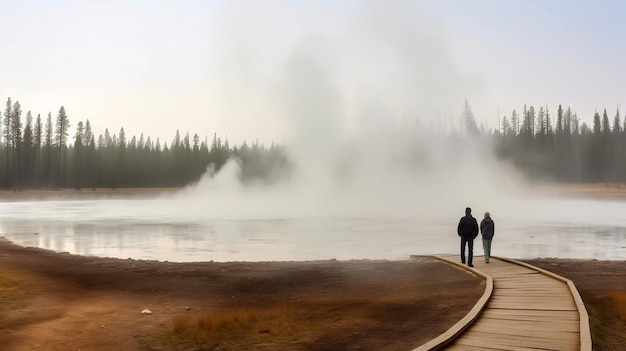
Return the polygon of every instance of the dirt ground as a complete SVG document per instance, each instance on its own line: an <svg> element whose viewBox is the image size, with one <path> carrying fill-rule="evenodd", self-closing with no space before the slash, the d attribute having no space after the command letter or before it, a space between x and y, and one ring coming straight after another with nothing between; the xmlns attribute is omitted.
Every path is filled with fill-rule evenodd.
<svg viewBox="0 0 626 351"><path fill-rule="evenodd" d="M3 350L317 350L411 350L444 332L468 312L484 291L484 281L463 270L427 257L398 261L337 261L287 262L174 263L86 257L17 246L2 238L0 244L0 344ZM191 328L203 323L206 329L211 321L228 325L213 334L193 332ZM247 329L227 320L236 311L256 320ZM141 314L147 308L153 314Z"/></svg>

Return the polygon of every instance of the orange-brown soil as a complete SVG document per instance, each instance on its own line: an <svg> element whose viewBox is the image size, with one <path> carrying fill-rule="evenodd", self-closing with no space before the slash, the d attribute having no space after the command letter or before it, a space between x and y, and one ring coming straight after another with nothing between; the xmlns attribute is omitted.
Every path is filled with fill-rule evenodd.
<svg viewBox="0 0 626 351"><path fill-rule="evenodd" d="M0 242L0 344L4 350L410 350L441 334L469 312L484 290L484 281L465 271L431 258L421 258L397 261L339 261L281 262L177 263L86 257L17 246L2 238ZM242 316L236 323L231 317L237 314ZM152 314L140 314L143 309L151 310ZM210 323L224 324L220 329ZM206 332L197 332L200 324Z"/></svg>

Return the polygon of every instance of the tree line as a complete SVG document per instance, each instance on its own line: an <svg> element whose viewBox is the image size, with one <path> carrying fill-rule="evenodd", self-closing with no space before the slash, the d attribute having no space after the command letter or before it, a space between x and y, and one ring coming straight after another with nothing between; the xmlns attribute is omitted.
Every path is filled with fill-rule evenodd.
<svg viewBox="0 0 626 351"><path fill-rule="evenodd" d="M581 120L570 107L564 108L560 104L554 117L547 106L537 108L525 105L520 113L514 109L509 117L504 117L499 123L499 128L487 131L477 127L471 110L466 102L465 116L467 133L484 133L493 139L495 149L499 158L513 161L516 166L533 177L561 182L569 182L588 183L607 182L619 183L626 182L626 116L623 120L618 109L611 120L605 108L602 114L595 111L591 127Z"/></svg>
<svg viewBox="0 0 626 351"><path fill-rule="evenodd" d="M17 190L28 189L60 189L178 187L197 181L210 167L216 172L231 158L236 158L241 165L239 177L242 182L271 182L288 177L292 167L283 147L273 144L268 148L257 142L231 147L227 139L222 140L214 134L209 144L207 137L186 133L183 137L178 130L169 145L142 135L128 138L123 128L115 135L107 130L96 138L88 120L77 122L75 135L69 136L70 121L63 105L54 117L49 112L43 120L39 114L34 118L29 110L23 120L20 103L8 98L0 122L0 188ZM464 133L490 139L499 158L509 160L532 177L564 182L626 182L626 115L623 120L618 109L611 121L605 108L602 114L595 112L591 128L581 121L572 109L559 106L554 117L548 107L524 106L521 112L514 111L500 121L497 129L486 130L482 124L479 128L469 104L466 100L461 118Z"/></svg>
<svg viewBox="0 0 626 351"><path fill-rule="evenodd" d="M0 125L0 188L17 190L30 189L58 189L67 188L80 189L113 188L180 187L198 180L211 166L216 173L231 157L237 157L241 166L240 180L245 183L254 181L267 182L275 181L290 167L282 147L274 144L268 147L256 142L249 146L246 142L239 146L231 147L227 139L223 140L214 134L210 145L206 137L202 139L195 133L191 138L188 132L183 137L178 130L169 146L144 135L127 137L123 127L116 135L107 130L96 138L91 128L89 120L77 122L75 136L69 137L70 121L62 105L55 117L50 113L42 119L40 115L34 117L29 110L23 120L21 104L8 97Z"/></svg>

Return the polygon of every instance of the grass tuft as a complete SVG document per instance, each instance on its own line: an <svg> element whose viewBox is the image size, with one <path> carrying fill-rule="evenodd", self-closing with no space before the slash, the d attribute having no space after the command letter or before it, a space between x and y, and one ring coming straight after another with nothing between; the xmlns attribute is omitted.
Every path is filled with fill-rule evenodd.
<svg viewBox="0 0 626 351"><path fill-rule="evenodd" d="M626 321L626 292L615 292L611 294L614 305L617 312L620 318L624 321Z"/></svg>
<svg viewBox="0 0 626 351"><path fill-rule="evenodd" d="M17 308L21 308L26 306L26 300L27 296L26 292L22 289L17 281L11 279L6 277L7 276L0 275L0 310L4 309Z"/></svg>
<svg viewBox="0 0 626 351"><path fill-rule="evenodd" d="M296 337L302 333L307 331L306 324L297 321L292 310L284 307L275 307L263 309L240 309L220 311L213 311L192 315L178 316L173 320L171 331L180 342L196 344L196 350L213 350L219 345L228 345L235 341L239 343L243 338L253 343L272 337L291 338Z"/></svg>

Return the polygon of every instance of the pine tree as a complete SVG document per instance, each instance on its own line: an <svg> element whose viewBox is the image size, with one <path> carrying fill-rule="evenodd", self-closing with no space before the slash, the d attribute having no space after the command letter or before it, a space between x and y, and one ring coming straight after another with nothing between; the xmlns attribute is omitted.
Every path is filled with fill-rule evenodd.
<svg viewBox="0 0 626 351"><path fill-rule="evenodd" d="M612 181L620 183L624 180L624 176L622 176L626 171L624 147L625 146L622 138L621 119L619 109L618 109L614 118L611 139L611 144L610 146L613 151L613 159L611 163L613 166Z"/></svg>
<svg viewBox="0 0 626 351"><path fill-rule="evenodd" d="M621 134L621 119L619 109L618 109L615 116L614 117L612 132L614 135L618 135Z"/></svg>
<svg viewBox="0 0 626 351"><path fill-rule="evenodd" d="M49 112L46 120L45 131L43 142L45 162L42 159L43 171L46 181L46 187L51 187L53 183L52 182L54 172L53 171L54 162L53 161L53 130L51 113Z"/></svg>
<svg viewBox="0 0 626 351"><path fill-rule="evenodd" d="M563 110L561 105L559 103L559 106L557 112L557 117L556 132L557 138L562 135L563 135L564 130L563 115Z"/></svg>
<svg viewBox="0 0 626 351"><path fill-rule="evenodd" d="M572 118L572 134L577 135L581 134L580 133L580 125L579 127L580 122L579 118L578 118L576 113L573 113Z"/></svg>
<svg viewBox="0 0 626 351"><path fill-rule="evenodd" d="M95 190L98 185L97 173L98 171L96 167L97 163L96 147L96 143L89 119L87 119L85 123L84 132L84 138L85 154L84 161L85 177L87 182L91 188Z"/></svg>
<svg viewBox="0 0 626 351"><path fill-rule="evenodd" d="M545 117L545 115L543 107L540 107L537 116L537 123L536 127L537 133L540 137L540 140L544 141L543 140L546 134Z"/></svg>
<svg viewBox="0 0 626 351"><path fill-rule="evenodd" d="M7 100L5 109L4 113L4 117L2 125L3 127L3 135L5 143L7 146L11 145L12 141L11 134L11 121L13 104L10 97Z"/></svg>
<svg viewBox="0 0 626 351"><path fill-rule="evenodd" d="M510 124L506 116L504 116L502 122L502 132L501 130L502 135L507 136L511 135L512 133L512 129ZM247 143L246 145L244 141L244 143L242 146L242 148L244 144L247 148Z"/></svg>
<svg viewBox="0 0 626 351"><path fill-rule="evenodd" d="M611 133L610 124L607 112L605 107L603 112L602 121L602 128L601 145L603 152L603 162L604 166L602 169L602 175L603 181L609 181L613 166L612 162L613 160L613 151L611 148Z"/></svg>
<svg viewBox="0 0 626 351"><path fill-rule="evenodd" d="M528 140L534 135L534 131L535 119L536 119L534 107L527 108L524 104L524 117L520 134L525 135Z"/></svg>
<svg viewBox="0 0 626 351"><path fill-rule="evenodd" d="M590 157L589 155L592 177L592 181L602 181L602 171L604 168L604 162L602 140L602 132L601 119L599 113L595 111L593 122L593 129L592 140L590 144Z"/></svg>
<svg viewBox="0 0 626 351"><path fill-rule="evenodd" d="M7 100L5 109L4 114L4 118L2 122L3 130L2 129L4 139L5 147L5 172L4 174L5 182L6 187L12 183L10 181L12 172L11 171L12 163L11 158L12 152L11 119L13 113L12 110L13 106L10 96Z"/></svg>
<svg viewBox="0 0 626 351"><path fill-rule="evenodd" d="M85 131L83 122L79 121L77 124L76 133L74 139L74 144L73 151L74 155L73 160L71 164L72 174L73 174L74 188L78 190L82 189L84 181L83 170L85 160L84 159L84 147Z"/></svg>
<svg viewBox="0 0 626 351"><path fill-rule="evenodd" d="M570 107L568 107L564 114L563 119L563 132L566 136L570 136L572 131L572 112Z"/></svg>
<svg viewBox="0 0 626 351"><path fill-rule="evenodd" d="M517 136L519 133L519 125L520 125L519 121L519 117L517 111L514 109L512 112L511 117L511 121L513 133L514 136Z"/></svg>
<svg viewBox="0 0 626 351"><path fill-rule="evenodd" d="M40 178L39 178L41 171L41 158L42 136L42 126L41 117L39 113L36 120L34 129L33 142L34 157L33 174L33 183L35 187L40 187Z"/></svg>
<svg viewBox="0 0 626 351"><path fill-rule="evenodd" d="M117 144L117 156L116 162L118 171L116 177L116 187L127 187L128 179L129 167L133 167L127 164L127 139L125 131L123 127L120 130L118 139Z"/></svg>
<svg viewBox="0 0 626 351"><path fill-rule="evenodd" d="M66 149L67 139L69 132L70 123L65 110L62 105L57 116L55 130L55 142L58 148L58 162L57 177L58 175L57 184L57 189L63 187L65 183L63 176L63 170L65 167L65 160L63 157L63 153Z"/></svg>
<svg viewBox="0 0 626 351"><path fill-rule="evenodd" d="M602 120L602 132L606 138L611 133L610 126L610 124L608 116L606 109L604 109Z"/></svg>
<svg viewBox="0 0 626 351"><path fill-rule="evenodd" d="M12 163L13 171L13 178L12 180L13 190L17 191L20 173L20 154L22 133L21 114L22 113L20 104L17 100L13 105L13 109L11 113L10 123L10 127L11 131L10 134L13 153Z"/></svg>
<svg viewBox="0 0 626 351"><path fill-rule="evenodd" d="M546 131L546 135L549 141L553 136L554 133L553 128L552 121L550 118L550 114L549 109L546 105L545 114L545 122L546 128L545 126Z"/></svg>
<svg viewBox="0 0 626 351"><path fill-rule="evenodd" d="M21 165L21 180L20 182L22 186L29 187L33 186L34 153L34 137L32 127L32 114L28 110L26 118L26 123L24 127L23 138L21 148L21 157L20 161Z"/></svg>
<svg viewBox="0 0 626 351"><path fill-rule="evenodd" d="M465 130L468 135L477 135L479 134L479 130L477 124L470 106L467 99L465 99L463 111L463 119L465 127Z"/></svg>

